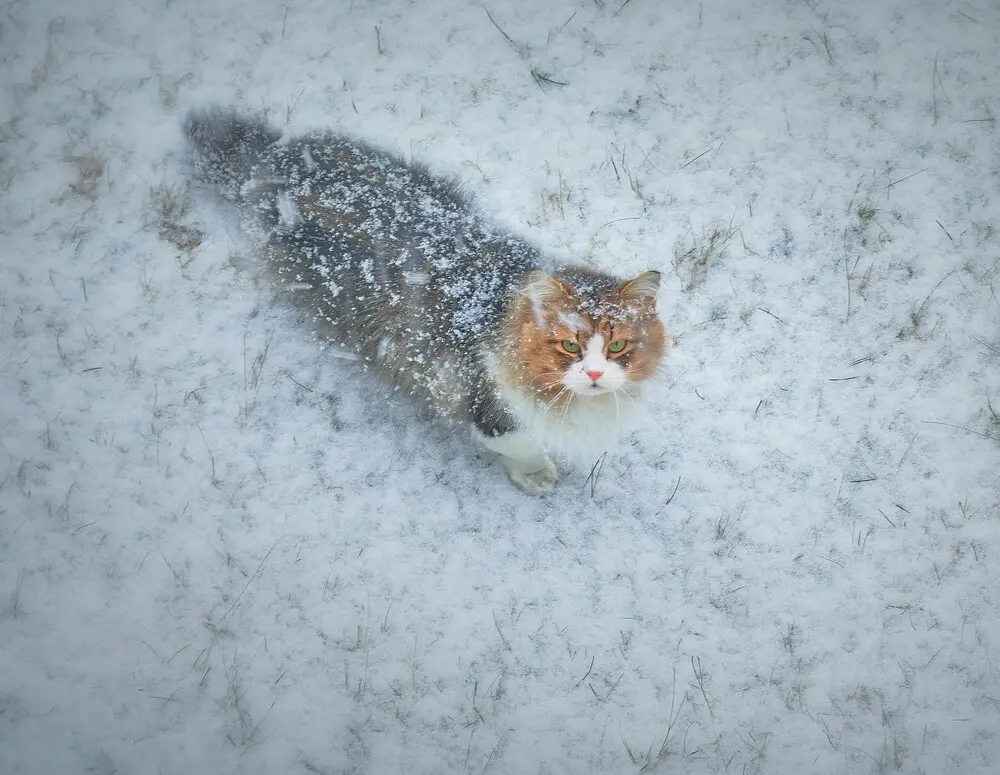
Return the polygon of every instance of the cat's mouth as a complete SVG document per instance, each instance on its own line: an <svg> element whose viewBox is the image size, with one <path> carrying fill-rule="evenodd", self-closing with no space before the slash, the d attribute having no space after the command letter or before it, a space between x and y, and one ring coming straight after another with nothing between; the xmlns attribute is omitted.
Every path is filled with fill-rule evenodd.
<svg viewBox="0 0 1000 775"><path fill-rule="evenodd" d="M592 383L581 389L577 389L573 391L575 395L585 397L594 397L613 392L611 388L596 383Z"/></svg>

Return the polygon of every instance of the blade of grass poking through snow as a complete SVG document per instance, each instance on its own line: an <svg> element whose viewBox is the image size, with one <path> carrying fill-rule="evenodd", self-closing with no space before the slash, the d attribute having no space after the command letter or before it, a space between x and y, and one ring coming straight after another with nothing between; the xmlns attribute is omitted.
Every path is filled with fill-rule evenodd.
<svg viewBox="0 0 1000 775"><path fill-rule="evenodd" d="M498 23L488 9L483 5L483 9L492 25L501 35L511 48L513 48L521 57L526 57L530 54L530 50L526 45L518 43L512 39Z"/></svg>
<svg viewBox="0 0 1000 775"><path fill-rule="evenodd" d="M583 485L584 491L589 484L591 497L595 497L597 482L603 469L604 464L608 452L604 452L595 462L592 466L589 474Z"/></svg>
<svg viewBox="0 0 1000 775"><path fill-rule="evenodd" d="M548 74L534 68L530 72L535 83L544 91L547 86L563 87L568 85L568 82L559 81L551 78Z"/></svg>
<svg viewBox="0 0 1000 775"><path fill-rule="evenodd" d="M240 591L233 600L230 606L219 620L217 624L220 624L228 618L254 580L258 578L262 572L268 559L281 540L281 535L274 542L261 559L256 569L250 576Z"/></svg>

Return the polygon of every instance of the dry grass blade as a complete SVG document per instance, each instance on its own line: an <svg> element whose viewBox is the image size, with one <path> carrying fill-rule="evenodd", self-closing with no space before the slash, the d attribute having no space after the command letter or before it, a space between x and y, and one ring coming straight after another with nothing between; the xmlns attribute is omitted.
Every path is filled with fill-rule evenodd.
<svg viewBox="0 0 1000 775"><path fill-rule="evenodd" d="M107 162L106 158L98 149L94 148L82 154L66 157L67 162L75 165L77 177L68 187L68 192L62 196L56 201L63 201L67 196L71 195L90 202L96 201L100 193L101 184L105 177Z"/></svg>
<svg viewBox="0 0 1000 775"><path fill-rule="evenodd" d="M251 575L244 586L234 600L229 608L218 621L220 625L232 612L253 581L260 575L268 559L280 541L283 536L279 536L261 559L256 569Z"/></svg>
<svg viewBox="0 0 1000 775"><path fill-rule="evenodd" d="M10 599L11 609L12 616L17 620L20 610L20 600L23 581L27 563L26 559L17 576L15 587Z"/></svg>
<svg viewBox="0 0 1000 775"><path fill-rule="evenodd" d="M676 495L680 485L681 481L681 477L679 475L672 492L668 498L663 505L664 507L670 504L673 500Z"/></svg>
<svg viewBox="0 0 1000 775"><path fill-rule="evenodd" d="M150 188L149 203L150 214L147 221L147 226L156 229L159 237L183 253L189 254L202 244L205 234L197 228L183 224L190 211L190 196L186 187L162 183ZM190 258L183 265L190 263Z"/></svg>
<svg viewBox="0 0 1000 775"><path fill-rule="evenodd" d="M594 463L587 478L584 483L583 488L585 491L589 483L590 486L590 494L592 498L595 496L597 482L602 471L607 454L605 451Z"/></svg>
<svg viewBox="0 0 1000 775"><path fill-rule="evenodd" d="M707 232L698 237L689 230L687 237L689 243L683 238L679 239L674 249L674 267L683 284L684 291L691 292L706 282L709 267L725 255L727 247L739 229L731 220L726 226L716 224Z"/></svg>
<svg viewBox="0 0 1000 775"><path fill-rule="evenodd" d="M521 56L525 57L529 54L530 50L527 46L518 43L511 38L496 21L488 9L484 5L483 9L492 24L503 37L508 44Z"/></svg>
<svg viewBox="0 0 1000 775"><path fill-rule="evenodd" d="M564 87L569 85L568 82L558 81L550 77L550 75L533 67L530 72L535 83L544 91L546 90L546 86Z"/></svg>

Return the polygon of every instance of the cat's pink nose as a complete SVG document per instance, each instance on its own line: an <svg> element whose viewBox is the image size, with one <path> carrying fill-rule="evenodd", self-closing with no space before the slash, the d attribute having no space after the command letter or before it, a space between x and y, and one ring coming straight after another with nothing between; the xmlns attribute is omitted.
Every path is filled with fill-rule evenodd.
<svg viewBox="0 0 1000 775"><path fill-rule="evenodd" d="M589 370L585 372L592 380L595 384L601 376L605 373L601 370Z"/></svg>

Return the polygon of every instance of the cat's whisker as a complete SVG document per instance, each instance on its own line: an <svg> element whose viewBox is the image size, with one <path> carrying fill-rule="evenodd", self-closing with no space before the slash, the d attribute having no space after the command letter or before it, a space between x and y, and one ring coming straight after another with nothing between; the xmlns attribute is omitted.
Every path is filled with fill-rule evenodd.
<svg viewBox="0 0 1000 775"><path fill-rule="evenodd" d="M615 392L616 406L618 401L619 395L633 404L638 402L641 396L640 385L630 380L629 380L620 388Z"/></svg>
<svg viewBox="0 0 1000 775"><path fill-rule="evenodd" d="M545 372L536 376L532 381L535 385L534 390L541 400L541 394L547 393L553 388L561 384L563 376L561 372ZM569 389L568 386L563 386L553 397L547 400L542 400L546 413L550 410ZM549 382L542 384L537 384L539 379L548 376L556 377Z"/></svg>
<svg viewBox="0 0 1000 775"><path fill-rule="evenodd" d="M546 371L533 375L530 381L530 384L535 385L545 378L550 377L556 377L556 379L549 383L549 386L553 385L559 382L563 373L559 371Z"/></svg>
<svg viewBox="0 0 1000 775"><path fill-rule="evenodd" d="M538 389L546 390L558 384L562 381L562 372L544 372L537 375L532 379L532 384L539 383L540 380L547 377L556 377L547 383L538 385Z"/></svg>
<svg viewBox="0 0 1000 775"><path fill-rule="evenodd" d="M544 404L542 409L541 416L544 416L550 413L558 404L559 399L570 390L568 387L563 387L552 399ZM566 408L569 406L569 402L565 402L565 404L562 408L564 413Z"/></svg>

